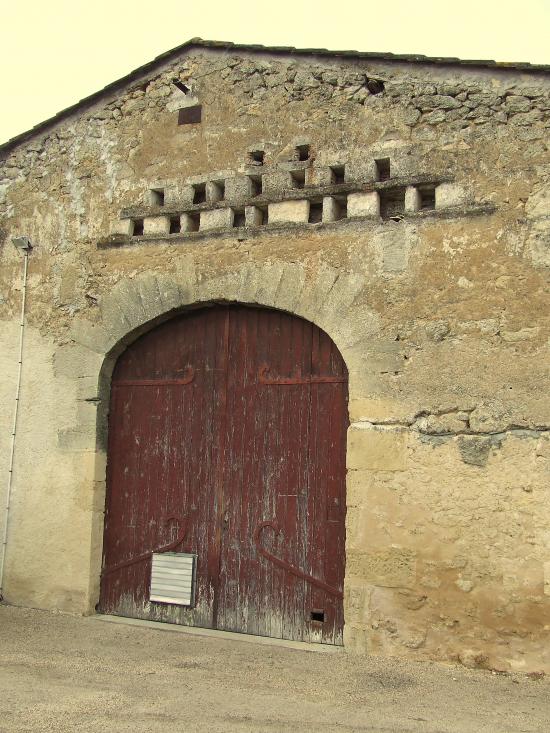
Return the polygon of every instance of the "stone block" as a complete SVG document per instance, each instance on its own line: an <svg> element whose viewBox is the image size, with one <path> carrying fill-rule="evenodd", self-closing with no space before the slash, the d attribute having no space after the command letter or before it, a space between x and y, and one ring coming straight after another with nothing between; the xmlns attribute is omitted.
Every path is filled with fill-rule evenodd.
<svg viewBox="0 0 550 733"><path fill-rule="evenodd" d="M194 197L194 188L192 184L187 184L182 186L178 193L178 203L185 207L193 205Z"/></svg>
<svg viewBox="0 0 550 733"><path fill-rule="evenodd" d="M380 217L380 201L378 191L369 192L353 193L348 195L347 204L347 210L348 218L361 217Z"/></svg>
<svg viewBox="0 0 550 733"><path fill-rule="evenodd" d="M463 205L467 200L467 194L463 186L452 183L442 183L435 188L435 203L436 209L444 209L449 207Z"/></svg>
<svg viewBox="0 0 550 733"><path fill-rule="evenodd" d="M323 205L322 222L331 222L336 221L342 218L342 208L340 204L337 199L331 196L327 196L323 198Z"/></svg>
<svg viewBox="0 0 550 733"><path fill-rule="evenodd" d="M104 354L110 349L113 344L112 338L105 328L98 324L94 324L83 318L73 319L70 330L70 334L75 342L84 346L99 354Z"/></svg>
<svg viewBox="0 0 550 733"><path fill-rule="evenodd" d="M348 429L348 442L347 465L349 469L364 469L380 471L402 471L406 469L407 449L407 435L404 430L396 429L380 429L368 424L361 426L357 424Z"/></svg>
<svg viewBox="0 0 550 733"><path fill-rule="evenodd" d="M284 191L293 188L293 183L290 171L276 170L263 175L263 193L266 195L282 195Z"/></svg>
<svg viewBox="0 0 550 733"><path fill-rule="evenodd" d="M180 203L183 197L181 188L175 185L168 185L164 187L164 196L165 206L174 206Z"/></svg>
<svg viewBox="0 0 550 733"><path fill-rule="evenodd" d="M527 97L519 95L511 95L506 97L505 102L506 107L508 111L513 112L529 112L531 105L531 101Z"/></svg>
<svg viewBox="0 0 550 733"><path fill-rule="evenodd" d="M225 181L208 181L206 184L206 198L209 203L215 203L221 201L225 199Z"/></svg>
<svg viewBox="0 0 550 733"><path fill-rule="evenodd" d="M546 433L541 435L537 443L536 448L536 456L549 460L550 460L550 434Z"/></svg>
<svg viewBox="0 0 550 733"><path fill-rule="evenodd" d="M258 207L254 206L245 206L245 222L246 226L261 226L264 222L264 211Z"/></svg>
<svg viewBox="0 0 550 733"><path fill-rule="evenodd" d="M384 272L393 273L403 272L407 268L408 260L408 250L405 242L393 241L385 243L382 249L382 268Z"/></svg>
<svg viewBox="0 0 550 733"><path fill-rule="evenodd" d="M346 180L354 182L374 182L376 179L377 170L374 158L365 154L366 155L352 156L346 166Z"/></svg>
<svg viewBox="0 0 550 733"><path fill-rule="evenodd" d="M111 235L131 236L133 232L133 221L130 219L120 219L122 220L117 220L111 223L110 231Z"/></svg>
<svg viewBox="0 0 550 733"><path fill-rule="evenodd" d="M112 333L119 334L119 329L121 326L126 328L126 332L137 326L141 325L145 319L145 315L139 291L132 280L124 279L119 282L102 300L100 307L103 325Z"/></svg>
<svg viewBox="0 0 550 733"><path fill-rule="evenodd" d="M73 343L60 346L55 352L53 364L55 376L69 377L75 379L81 379L85 377L92 377L96 379L99 373L103 359L95 352Z"/></svg>
<svg viewBox="0 0 550 733"><path fill-rule="evenodd" d="M359 397L354 399L350 399L348 407L351 422L372 422L376 423L383 422L404 422L411 416L406 406L403 402L396 400L386 400L377 398L363 397Z"/></svg>
<svg viewBox="0 0 550 733"><path fill-rule="evenodd" d="M156 207L163 206L165 202L164 186L161 182L157 182L149 189L145 192L144 199L144 205L148 207Z"/></svg>
<svg viewBox="0 0 550 733"><path fill-rule="evenodd" d="M269 204L268 215L268 223L308 223L310 202L306 200L294 200L272 203Z"/></svg>
<svg viewBox="0 0 550 733"><path fill-rule="evenodd" d="M330 186L333 182L332 177L331 168L327 166L314 166L309 170L309 185L316 186Z"/></svg>
<svg viewBox="0 0 550 733"><path fill-rule="evenodd" d="M152 217L144 217L144 235L165 235L169 233L170 229L170 217L166 216L156 216Z"/></svg>
<svg viewBox="0 0 550 733"><path fill-rule="evenodd" d="M157 275L157 282L160 301L162 304L165 312L181 307L181 305L185 304L185 292L175 280L172 275Z"/></svg>
<svg viewBox="0 0 550 733"><path fill-rule="evenodd" d="M233 226L234 211L230 208L222 208L206 211L202 211L200 214L200 231L206 230L230 228Z"/></svg>
<svg viewBox="0 0 550 733"><path fill-rule="evenodd" d="M346 624L352 623L366 624L369 620L369 596L372 589L365 583L357 584L346 583L344 599Z"/></svg>
<svg viewBox="0 0 550 733"><path fill-rule="evenodd" d="M402 223L398 226L392 226L385 228L377 233L374 239L380 250L380 263L382 271L390 275L402 272L406 270L408 266L409 256L410 251L416 246L418 239L418 234L414 227Z"/></svg>
<svg viewBox="0 0 550 733"><path fill-rule="evenodd" d="M372 472L368 471L354 470L347 471L346 486L346 501L347 507L361 507L367 503L368 495L369 490L373 476Z"/></svg>
<svg viewBox="0 0 550 733"><path fill-rule="evenodd" d="M348 552L346 560L346 571L349 577L359 578L371 584L389 588L394 587L413 587L416 579L416 553L409 549L392 547L384 550L369 552Z"/></svg>
<svg viewBox="0 0 550 733"><path fill-rule="evenodd" d="M532 193L529 196L525 205L525 211L528 218L546 217L550 216L550 183L539 187Z"/></svg>
<svg viewBox="0 0 550 733"><path fill-rule="evenodd" d="M167 109L170 111L176 111L184 108L196 106L200 104L198 97L190 93L184 95L180 90L174 90L172 95L167 104Z"/></svg>
<svg viewBox="0 0 550 733"><path fill-rule="evenodd" d="M95 425L96 427L98 405L96 401L91 401L85 398L86 399L78 399L76 403L76 412L75 429L82 432L90 430L95 431ZM81 391L78 388L77 393Z"/></svg>
<svg viewBox="0 0 550 733"><path fill-rule="evenodd" d="M364 656L369 652L368 636L368 630L361 627L353 626L350 624L346 623L344 627L344 644L346 651L352 654Z"/></svg>
<svg viewBox="0 0 550 733"><path fill-rule="evenodd" d="M76 453L72 458L72 463L74 467L74 471L81 481L87 483L91 483L105 480L107 458L106 451L99 450L92 452L84 451L80 453ZM103 507L99 506L96 508L100 509Z"/></svg>
<svg viewBox="0 0 550 733"><path fill-rule="evenodd" d="M463 435L458 437L458 447L460 456L464 463L475 466L482 467L486 466L493 443L490 437L470 436Z"/></svg>
<svg viewBox="0 0 550 733"><path fill-rule="evenodd" d="M535 267L550 267L550 232L549 219L543 218L533 221L527 239L527 246L526 250L530 259Z"/></svg>
<svg viewBox="0 0 550 733"><path fill-rule="evenodd" d="M405 193L405 212L416 212L420 210L421 206L421 196L419 190L414 186L407 186Z"/></svg>
<svg viewBox="0 0 550 733"><path fill-rule="evenodd" d="M198 231L199 228L200 216L197 211L197 213L183 213L180 217L180 232L189 232Z"/></svg>
<svg viewBox="0 0 550 733"><path fill-rule="evenodd" d="M91 451L95 452L96 446L96 436L95 425L89 425L80 427L76 429L59 430L57 443L59 448L70 452Z"/></svg>
<svg viewBox="0 0 550 733"><path fill-rule="evenodd" d="M98 382L99 374L95 376L82 377L76 380L77 390L77 399L86 401L87 400L95 400L98 396Z"/></svg>
<svg viewBox="0 0 550 733"><path fill-rule="evenodd" d="M250 176L234 176L227 179L225 183L225 199L230 203L241 203L250 198L252 194L252 184Z"/></svg>
<svg viewBox="0 0 550 733"><path fill-rule="evenodd" d="M277 291L275 304L278 309L285 310L296 313L300 316L300 309L299 305L301 300L302 294L306 286L306 275L305 270L302 266L292 262L285 262L282 269L281 278Z"/></svg>

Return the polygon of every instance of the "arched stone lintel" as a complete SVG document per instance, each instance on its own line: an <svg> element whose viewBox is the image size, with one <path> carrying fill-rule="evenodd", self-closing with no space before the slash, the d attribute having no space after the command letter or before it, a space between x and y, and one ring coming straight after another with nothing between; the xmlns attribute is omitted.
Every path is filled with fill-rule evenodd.
<svg viewBox="0 0 550 733"><path fill-rule="evenodd" d="M375 313L362 306L351 307L365 284L362 276L342 272L326 266L311 275L299 264L276 262L268 265L247 267L211 278L197 275L190 269L183 273L162 274L147 272L134 278L123 279L103 298L100 309L100 318L95 325L85 319L75 320L72 329L72 339L78 344L106 358L106 362L114 361L122 350L145 330L183 308L214 302L237 302L266 306L289 312L309 320L327 332L340 350L344 359L348 363L347 353L352 363L360 345L366 348L369 341L376 339L379 328L379 318Z"/></svg>

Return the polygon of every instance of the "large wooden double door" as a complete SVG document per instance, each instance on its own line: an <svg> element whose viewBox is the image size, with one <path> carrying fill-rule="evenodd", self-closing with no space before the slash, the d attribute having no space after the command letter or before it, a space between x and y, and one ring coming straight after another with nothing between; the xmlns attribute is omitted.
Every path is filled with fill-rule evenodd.
<svg viewBox="0 0 550 733"><path fill-rule="evenodd" d="M345 552L345 454L347 418L347 370L338 350L327 335L311 323L282 312L242 306L214 306L181 314L140 337L120 356L113 375L109 423L109 446L102 582L99 609L105 613L289 639L342 644ZM152 552L196 553L196 599L192 607L149 601Z"/></svg>

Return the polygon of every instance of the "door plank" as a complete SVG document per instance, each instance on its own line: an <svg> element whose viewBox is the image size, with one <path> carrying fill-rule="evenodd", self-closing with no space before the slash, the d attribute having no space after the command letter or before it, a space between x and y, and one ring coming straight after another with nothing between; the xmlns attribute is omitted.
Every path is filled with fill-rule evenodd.
<svg viewBox="0 0 550 733"><path fill-rule="evenodd" d="M242 306L216 306L179 315L142 336L121 355L114 372L109 423L108 482L100 607L103 612L284 638L342 644L343 625L342 591L345 565L345 448L347 424L347 369L331 338L311 323L286 313ZM198 553L196 608L149 602L150 552L176 543L176 551ZM326 614L322 622L311 618L312 611Z"/></svg>

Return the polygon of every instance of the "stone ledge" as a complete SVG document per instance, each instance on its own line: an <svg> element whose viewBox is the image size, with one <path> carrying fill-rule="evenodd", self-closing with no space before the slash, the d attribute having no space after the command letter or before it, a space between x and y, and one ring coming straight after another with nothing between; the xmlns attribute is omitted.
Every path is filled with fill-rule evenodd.
<svg viewBox="0 0 550 733"><path fill-rule="evenodd" d="M481 204L468 206L455 206L440 210L433 209L414 212L407 212L399 217L399 221L379 217L365 216L339 219L335 221L312 223L305 222L295 223L290 222L227 228L223 228L175 233L176 234L131 236L120 234L114 234L104 239L97 241L97 248L102 249L108 249L141 244L156 243L177 244L213 238L222 238L233 237L241 241L258 238L267 233L275 235L305 228L321 232L330 231L340 227L357 228L357 224L375 226L397 226L403 221L421 221L431 219L450 219L490 215L498 209L494 204Z"/></svg>
<svg viewBox="0 0 550 733"><path fill-rule="evenodd" d="M222 208L242 208L246 206L263 206L267 207L269 203L276 203L287 200L320 198L326 196L334 196L365 192L392 190L410 186L432 185L436 186L446 183L453 183L454 179L450 177L435 177L427 175L395 177L385 181L377 181L361 183L345 183L320 186L305 186L301 188L283 188L280 192L267 195L249 196L238 202L230 202L226 200L196 204L175 203L164 206L139 206L127 207L121 210L120 218L145 218L155 216L176 216L184 212L198 212Z"/></svg>

